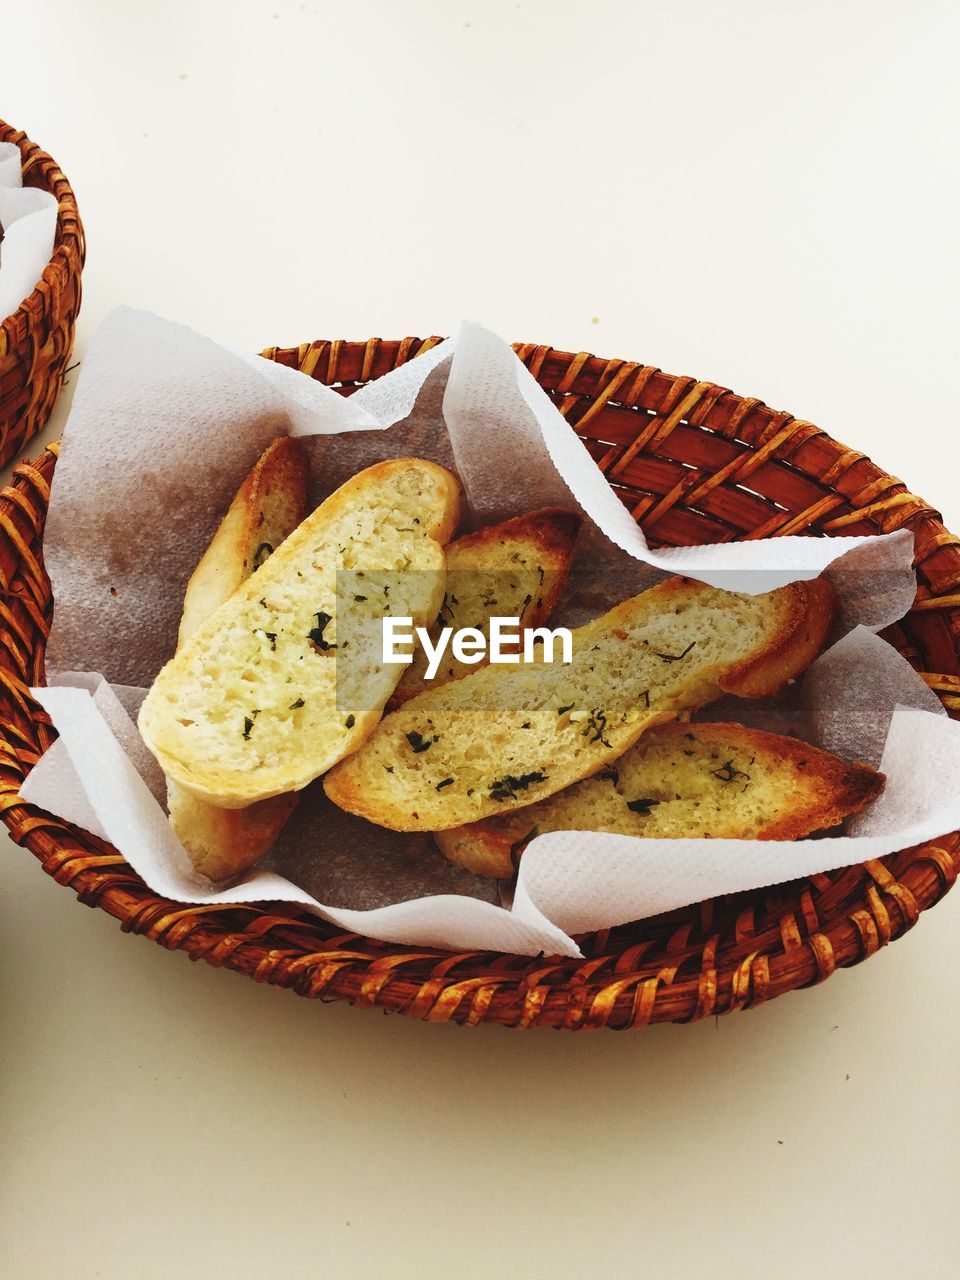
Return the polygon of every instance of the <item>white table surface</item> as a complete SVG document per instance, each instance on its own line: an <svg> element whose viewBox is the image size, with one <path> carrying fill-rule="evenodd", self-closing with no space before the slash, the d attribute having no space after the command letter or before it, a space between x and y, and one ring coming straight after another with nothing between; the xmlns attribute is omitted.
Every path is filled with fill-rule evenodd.
<svg viewBox="0 0 960 1280"><path fill-rule="evenodd" d="M955 425L958 359L956 3L754 3L313 2L0 0L0 113L52 151L74 183L89 242L77 358L106 310L121 301L150 308L250 349L320 337L448 333L468 314L513 337L634 358L720 382L817 422L903 477L960 528ZM587 1036L434 1026L295 998L123 934L107 914L84 909L8 840L2 857L0 1273L15 1277L350 1276L955 1276L960 892L866 965L748 1013L692 1026ZM68 387L47 436L63 428Z"/></svg>

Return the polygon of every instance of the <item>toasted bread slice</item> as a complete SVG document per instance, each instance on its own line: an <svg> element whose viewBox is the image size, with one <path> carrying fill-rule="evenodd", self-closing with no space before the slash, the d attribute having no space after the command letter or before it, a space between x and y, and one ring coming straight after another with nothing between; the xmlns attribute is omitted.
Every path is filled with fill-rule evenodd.
<svg viewBox="0 0 960 1280"><path fill-rule="evenodd" d="M608 613L573 632L573 662L491 666L414 699L384 719L361 749L329 772L324 781L327 796L346 810L393 829L439 831L531 804L609 766L649 728L729 692L753 697L771 693L804 669L824 644L835 608L833 590L823 581L796 583L759 597L729 593L684 579L672 579L618 605Z"/></svg>
<svg viewBox="0 0 960 1280"><path fill-rule="evenodd" d="M403 668L383 663L381 619L388 612L423 626L434 619L443 595L444 545L453 534L459 514L459 485L442 466L413 458L381 462L354 476L312 513L263 564L189 639L157 677L142 706L138 722L142 736L170 779L198 796L226 808L238 808L303 787L361 744L376 724ZM378 589L352 597L345 616L338 618L337 569L370 574ZM339 625L351 632L339 656L336 651Z"/></svg>
<svg viewBox="0 0 960 1280"><path fill-rule="evenodd" d="M302 440L282 437L272 443L250 471L237 493L207 550L197 565L185 592L178 642L179 648L215 610L221 606L307 516L309 467L306 449Z"/></svg>
<svg viewBox="0 0 960 1280"><path fill-rule="evenodd" d="M729 724L669 722L649 730L609 768L528 807L434 835L438 846L451 861L480 876L511 877L527 843L536 835L559 830L609 832L651 838L714 838L792 840L832 827L873 800L884 787L883 775L868 765L849 763L796 739Z"/></svg>
<svg viewBox="0 0 960 1280"><path fill-rule="evenodd" d="M180 627L178 648L253 573L270 553L305 519L308 509L309 460L303 441L281 437L269 446L242 484L187 587ZM296 805L298 793L289 793L239 809L223 809L199 798L172 782L168 782L167 793L170 824L198 870L216 881L235 876L249 868L272 846Z"/></svg>
<svg viewBox="0 0 960 1280"><path fill-rule="evenodd" d="M438 619L430 633L434 639L442 626L456 630L473 626L489 638L490 616L519 618L522 632L545 623L559 600L567 581L580 520L575 514L547 508L517 517L461 537L448 546L446 556L446 588ZM478 669L478 664L465 664L447 650L442 666L431 680L426 680L427 660L423 648L417 648L412 665L407 666L391 701L391 709L427 690L460 678Z"/></svg>

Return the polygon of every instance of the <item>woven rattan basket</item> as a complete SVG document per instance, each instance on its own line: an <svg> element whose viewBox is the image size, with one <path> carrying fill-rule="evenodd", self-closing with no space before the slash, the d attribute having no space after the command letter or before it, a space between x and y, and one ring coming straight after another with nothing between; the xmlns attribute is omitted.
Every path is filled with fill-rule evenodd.
<svg viewBox="0 0 960 1280"><path fill-rule="evenodd" d="M54 160L21 132L0 120L0 142L16 143L21 151L23 184L53 193L59 202L53 255L35 289L13 314L0 323L0 466L6 463L45 425L60 389L68 365L81 298L81 276L85 252L83 231L71 186Z"/></svg>
<svg viewBox="0 0 960 1280"><path fill-rule="evenodd" d="M582 939L583 961L403 947L336 931L312 917L256 907L185 907L153 895L113 848L22 802L18 786L53 737L47 719L26 692L42 680L51 597L41 558L42 529L57 452L51 447L32 464L19 466L0 500L3 647L0 654L0 799L12 838L28 847L46 871L90 906L106 909L127 930L306 996L345 1000L430 1020L581 1029L634 1027L661 1021L684 1021L742 1009L829 977L838 966L853 966L908 930L953 884L960 866L960 833L863 865L760 891L705 902L658 918L595 933ZM933 510L861 454L842 446L813 425L707 382L667 375L649 366L520 344L516 352L553 398L654 543L672 545L796 533L825 535L914 530L920 591L914 610L887 636L920 672L952 713L960 710L960 548ZM264 355L346 392L409 360L438 341L409 338L399 342L318 342Z"/></svg>

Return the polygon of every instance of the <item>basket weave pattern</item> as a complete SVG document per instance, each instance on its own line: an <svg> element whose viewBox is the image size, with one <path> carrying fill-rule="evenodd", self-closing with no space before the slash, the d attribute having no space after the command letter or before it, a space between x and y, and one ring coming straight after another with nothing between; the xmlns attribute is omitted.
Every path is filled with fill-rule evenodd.
<svg viewBox="0 0 960 1280"><path fill-rule="evenodd" d="M591 934L582 939L583 961L405 947L344 933L311 917L277 907L185 907L152 894L112 847L22 802L17 789L54 734L26 689L43 681L44 644L51 611L50 589L41 560L41 540L56 447L15 470L13 482L0 496L0 617L0 807L14 839L30 848L49 875L120 920L123 928L210 962L315 998L339 999L431 1020L577 1029L634 1027L660 1021L684 1021L742 1009L829 977L837 967L856 964L902 934L953 885L960 867L960 833L859 866L768 889L708 901L653 919ZM656 545L673 545L789 534L873 533L912 528L920 589L914 610L886 634L954 713L960 712L960 547L932 509L861 454L838 444L815 426L706 382L669 376L650 366L519 343L515 349L584 441L610 482ZM346 393L418 355L440 339L317 343L263 354Z"/></svg>
<svg viewBox="0 0 960 1280"><path fill-rule="evenodd" d="M23 184L53 193L59 201L53 255L34 290L13 314L0 323L0 465L4 465L45 425L60 389L68 365L81 298L81 276L85 253L84 235L72 189L54 160L21 132L0 120L0 142L16 143L21 150Z"/></svg>

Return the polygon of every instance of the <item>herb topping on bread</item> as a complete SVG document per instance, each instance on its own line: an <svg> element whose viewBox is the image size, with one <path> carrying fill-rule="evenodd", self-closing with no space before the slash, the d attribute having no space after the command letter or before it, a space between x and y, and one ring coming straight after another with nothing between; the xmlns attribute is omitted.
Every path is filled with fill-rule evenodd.
<svg viewBox="0 0 960 1280"><path fill-rule="evenodd" d="M488 667L411 700L380 723L361 749L340 763L323 780L327 795L343 809L397 830L442 830L533 803L609 766L649 728L730 692L752 697L771 693L805 669L824 644L835 608L832 588L822 581L796 583L759 597L729 593L684 579L672 579L622 603L573 633L573 662Z"/></svg>
<svg viewBox="0 0 960 1280"><path fill-rule="evenodd" d="M536 835L559 830L610 832L648 838L713 838L794 840L831 827L872 801L883 788L884 776L870 766L848 762L796 739L726 723L669 723L650 729L611 766L535 804L476 823L434 834L438 845L450 860L477 875L511 877L524 848Z"/></svg>

